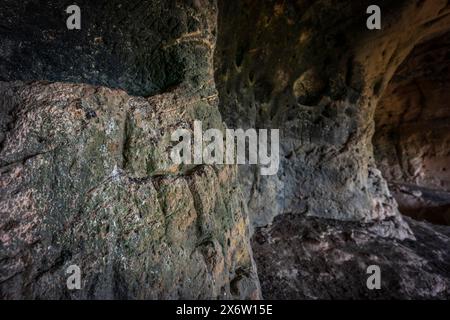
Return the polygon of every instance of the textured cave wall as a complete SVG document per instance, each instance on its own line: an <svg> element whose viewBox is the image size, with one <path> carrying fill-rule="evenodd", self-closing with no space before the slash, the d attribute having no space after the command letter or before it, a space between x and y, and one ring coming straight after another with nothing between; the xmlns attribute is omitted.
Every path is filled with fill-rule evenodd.
<svg viewBox="0 0 450 320"><path fill-rule="evenodd" d="M368 297L449 297L448 250L448 229L437 229L411 221L405 224L373 158L372 142L375 109L394 73L416 44L450 27L450 9L447 1L378 1L383 8L383 32L365 30L367 1L218 1L195 0L189 1L82 1L82 31L67 31L65 24L67 2L26 0L21 2L3 1L0 7L0 212L0 298L327 298L365 298L365 266L377 262L393 274L385 278L386 291ZM237 168L216 166L177 167L168 162L169 134L178 127L190 128L194 119L202 120L205 128L227 126L282 129L282 165L277 176L263 178L254 167ZM73 263L81 266L83 291L67 291L65 269ZM257 276L248 229L271 224L265 228L257 228L252 243L259 271Z"/></svg>
<svg viewBox="0 0 450 320"><path fill-rule="evenodd" d="M282 165L276 177L261 177L255 167L240 168L240 177L248 203L250 218L255 229L252 245L263 295L267 299L412 298L434 298L447 299L450 295L450 283L448 269L448 246L450 242L448 229L403 219L374 158L372 139L375 129L374 115L379 101L397 69L416 46L450 29L450 7L448 1L376 1L382 9L382 31L366 30L366 9L373 1L263 1L245 0L240 2L219 1L219 34L216 52L216 82L219 93L219 107L229 127L281 128L281 153ZM369 291L366 286L368 265L379 265L382 271L382 290Z"/></svg>
<svg viewBox="0 0 450 320"><path fill-rule="evenodd" d="M195 119L203 120L203 128L223 126L217 103L212 64L215 36L217 8L213 1L79 1L82 12L82 31L68 31L65 26L65 3L58 1L3 1L0 5L0 75L0 144L0 298L50 298L207 299L260 298L260 290L249 242L247 213L236 176L236 168L229 166L173 166L169 159L171 132L180 127L190 129ZM82 290L69 291L66 286L66 268L74 263L82 269ZM131 94L152 95L147 98Z"/></svg>
<svg viewBox="0 0 450 320"><path fill-rule="evenodd" d="M75 1L81 9L81 30L67 31L66 20L69 16L65 11L74 1L40 1L32 0L24 1L4 0L1 5L0 18L1 53L0 80L4 81L25 80L42 80L87 83L123 89L132 94L145 96L160 92L171 86L178 85L187 79L199 87L204 86L210 77L203 71L208 68L208 60L197 58L200 54L207 56L214 43L215 14L209 15L201 14L215 4L208 1L135 1L101 0L93 1L85 0Z"/></svg>
<svg viewBox="0 0 450 320"><path fill-rule="evenodd" d="M219 32L216 54L216 81L220 97L220 109L230 127L281 128L282 164L277 176L267 177L259 176L257 168L248 167L241 170L241 179L248 202L251 218L255 226L264 226L271 222L274 216L283 213L303 214L343 220L382 221L394 220L393 225L404 225L399 217L395 202L373 159L371 139L374 131L373 114L377 103L394 72L415 45L430 35L446 30L450 24L448 1L378 1L383 10L383 30L370 32L365 26L369 1L264 1L245 0L237 2L220 1ZM407 236L407 232L399 231L399 237Z"/></svg>
<svg viewBox="0 0 450 320"><path fill-rule="evenodd" d="M379 168L388 181L398 203L401 212L416 218L429 220L436 223L449 224L450 220L450 144L450 34L446 33L427 41L416 47L410 55L402 64L396 72L377 107L375 115L376 128L373 140L375 157Z"/></svg>
<svg viewBox="0 0 450 320"><path fill-rule="evenodd" d="M325 1L291 1L287 2L267 1L262 4L256 1L243 1L230 4L224 0L219 19L219 36L216 62L218 66L216 80L220 95L221 110L229 126L282 128L282 165L277 177L260 177L255 168L244 168L242 178L249 201L250 212L256 227L268 224L275 215L282 213L300 213L346 220L359 219L383 218L394 213L393 204L379 175L372 165L366 145L367 109L363 94L365 83L363 66L355 61L353 48L364 23L365 3L341 2L332 4ZM237 28L244 30L237 35L231 31Z"/></svg>

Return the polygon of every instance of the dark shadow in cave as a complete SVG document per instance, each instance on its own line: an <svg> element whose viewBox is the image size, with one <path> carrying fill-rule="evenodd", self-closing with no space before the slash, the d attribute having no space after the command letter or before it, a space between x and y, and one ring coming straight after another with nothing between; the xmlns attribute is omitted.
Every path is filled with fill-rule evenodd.
<svg viewBox="0 0 450 320"><path fill-rule="evenodd" d="M44 3L32 0L17 1L13 0L3 0L0 6L0 81L29 81L44 80L54 82L64 82L85 83L123 89L132 95L147 96L159 93L188 79L201 83L204 59L196 59L192 56L202 56L206 54L205 48L198 46L194 48L188 42L178 41L182 36L203 28L201 20L195 16L193 4L184 4L178 5L173 1L169 1L163 6L158 1L146 0L138 2L134 1L102 0L94 1L80 0L76 3L81 9L81 30L67 30L66 19L70 16L66 12L66 7L74 3L68 1L50 0Z"/></svg>
<svg viewBox="0 0 450 320"><path fill-rule="evenodd" d="M450 225L450 71L450 34L448 33L426 41L416 47L396 72L379 103L375 115L376 130L373 140L375 158L379 167L389 184L391 190L398 203L401 213L419 220L425 220L438 224Z"/></svg>

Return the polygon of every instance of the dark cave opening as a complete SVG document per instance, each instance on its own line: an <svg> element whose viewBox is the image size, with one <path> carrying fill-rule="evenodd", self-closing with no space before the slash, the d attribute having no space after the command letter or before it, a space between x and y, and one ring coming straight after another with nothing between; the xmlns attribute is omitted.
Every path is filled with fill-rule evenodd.
<svg viewBox="0 0 450 320"><path fill-rule="evenodd" d="M425 220L437 224L450 225L450 72L450 34L447 33L424 42L416 47L396 72L379 103L375 115L375 134L373 140L375 158L379 167L389 184L390 189L397 201L401 213L419 220Z"/></svg>

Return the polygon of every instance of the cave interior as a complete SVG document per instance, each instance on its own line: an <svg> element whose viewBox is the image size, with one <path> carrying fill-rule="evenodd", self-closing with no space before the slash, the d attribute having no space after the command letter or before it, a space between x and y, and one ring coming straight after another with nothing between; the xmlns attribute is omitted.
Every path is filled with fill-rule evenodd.
<svg viewBox="0 0 450 320"><path fill-rule="evenodd" d="M395 73L377 107L375 114L376 130L373 138L374 152L378 167L386 178L399 206L400 212L416 219L429 221L438 224L449 225L450 193L450 174L448 168L450 161L450 108L449 104L450 84L450 34L443 34L427 40L416 46Z"/></svg>
<svg viewBox="0 0 450 320"><path fill-rule="evenodd" d="M384 13L382 30L366 29L367 9L372 1L284 0L185 0L118 0L78 1L82 14L82 30L66 30L66 1L2 0L0 10L0 299L448 299L450 295L450 35L450 2L446 0L379 0ZM205 164L189 167L173 165L168 154L173 146L170 136L177 127L192 131L193 121L201 119L205 128L281 129L280 168L274 176L260 176L257 166L228 166ZM83 271L82 289L73 291L66 286L66 269L75 264ZM372 264L384 270L380 290L368 290L366 270Z"/></svg>

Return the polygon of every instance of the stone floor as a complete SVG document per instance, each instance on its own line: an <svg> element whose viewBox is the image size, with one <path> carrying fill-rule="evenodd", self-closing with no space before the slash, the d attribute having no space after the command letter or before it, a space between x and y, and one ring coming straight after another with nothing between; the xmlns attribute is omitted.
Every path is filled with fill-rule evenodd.
<svg viewBox="0 0 450 320"><path fill-rule="evenodd" d="M367 226L352 222L340 222L287 214L277 217L271 226L257 230L253 238L253 248L263 295L265 299L410 299L448 299L450 295L450 227L433 225L406 218L417 240L397 240L376 236ZM381 270L381 289L372 291L367 288L366 283L369 276L366 271L369 265L378 265Z"/></svg>

